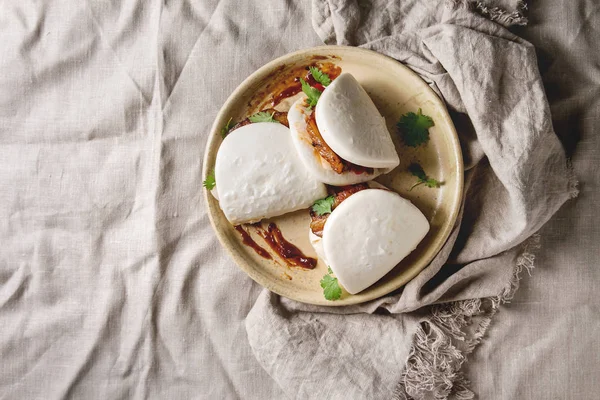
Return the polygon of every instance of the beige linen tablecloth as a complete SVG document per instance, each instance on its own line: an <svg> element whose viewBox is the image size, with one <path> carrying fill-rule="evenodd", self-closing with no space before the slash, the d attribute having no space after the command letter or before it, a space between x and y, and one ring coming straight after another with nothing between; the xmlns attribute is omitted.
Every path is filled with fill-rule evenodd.
<svg viewBox="0 0 600 400"><path fill-rule="evenodd" d="M275 57L297 49L322 44L312 28L310 3L299 1L247 2L234 1L115 1L0 2L0 222L0 399L99 398L232 398L255 399L284 398L281 389L261 368L248 347L244 320L261 290L234 265L219 245L209 225L201 190L201 161L211 121L230 92L254 70ZM598 214L600 139L597 127L600 117L598 34L599 8L591 1L562 2L555 0L531 4L529 26L515 31L536 45L557 132L571 155L582 186L579 199L566 205L540 233L542 238L533 276L525 278L513 302L501 309L482 344L467 363L466 375L473 381L472 388L483 399L594 399L600 390L597 377L600 322L597 294L600 221Z"/></svg>

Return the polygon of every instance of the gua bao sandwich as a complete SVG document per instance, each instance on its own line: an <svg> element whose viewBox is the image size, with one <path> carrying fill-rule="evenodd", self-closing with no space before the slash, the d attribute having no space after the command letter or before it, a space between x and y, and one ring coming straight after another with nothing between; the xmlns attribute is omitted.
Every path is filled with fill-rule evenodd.
<svg viewBox="0 0 600 400"><path fill-rule="evenodd" d="M351 74L343 73L325 88L314 109L306 97L299 98L289 110L288 117L291 131L298 154L305 166L315 178L330 185L346 185L369 181L382 174L389 172L399 164L399 158L383 118L367 93Z"/></svg>
<svg viewBox="0 0 600 400"><path fill-rule="evenodd" d="M309 233L310 241L319 257L329 266L344 288L351 294L355 294L370 286L384 276L403 259L414 250L430 229L426 218L416 206L396 193L375 182L369 182L350 186L331 188L332 195L327 198L330 203L328 212L317 213L312 209Z"/></svg>

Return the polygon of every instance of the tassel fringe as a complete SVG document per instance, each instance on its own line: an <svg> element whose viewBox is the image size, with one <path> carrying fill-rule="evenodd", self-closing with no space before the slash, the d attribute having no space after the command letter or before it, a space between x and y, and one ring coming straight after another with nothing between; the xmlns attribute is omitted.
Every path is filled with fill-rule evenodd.
<svg viewBox="0 0 600 400"><path fill-rule="evenodd" d="M405 370L393 395L393 400L413 400L430 399L441 400L449 398L461 400L473 399L475 395L469 388L469 381L460 370L467 358L482 340L494 316L502 304L510 302L519 286L523 271L529 274L534 267L535 253L540 247L540 236L536 234L525 242L521 255L517 259L510 282L499 296L482 299L471 299L430 306L431 316L421 324L415 335L413 347L410 352Z"/></svg>
<svg viewBox="0 0 600 400"><path fill-rule="evenodd" d="M526 2L521 0L517 2L516 9L513 11L509 11L499 7L491 7L483 1L465 0L448 0L452 7L465 7L477 12L483 16L506 27L513 26L523 26L528 24L528 19L526 15L528 7Z"/></svg>

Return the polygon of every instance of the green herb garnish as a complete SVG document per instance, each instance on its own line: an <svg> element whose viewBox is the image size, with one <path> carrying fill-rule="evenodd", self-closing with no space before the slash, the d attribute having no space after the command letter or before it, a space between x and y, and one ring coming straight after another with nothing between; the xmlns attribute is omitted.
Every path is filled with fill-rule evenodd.
<svg viewBox="0 0 600 400"><path fill-rule="evenodd" d="M310 86L307 82L300 78L300 80L302 87L302 91L307 95L308 99L308 103L310 107L312 107L316 105L319 98L322 92L315 88Z"/></svg>
<svg viewBox="0 0 600 400"><path fill-rule="evenodd" d="M215 187L216 183L214 170L212 170L207 176L205 180L203 181L203 185L206 189L211 190Z"/></svg>
<svg viewBox="0 0 600 400"><path fill-rule="evenodd" d="M230 130L232 126L231 127L232 118L230 118L228 122L222 128L220 132L221 135L223 139L226 137Z"/></svg>
<svg viewBox="0 0 600 400"><path fill-rule="evenodd" d="M273 118L275 112L271 113L261 111L256 113L249 117L249 120L254 123L263 122L279 122Z"/></svg>
<svg viewBox="0 0 600 400"><path fill-rule="evenodd" d="M328 274L324 275L322 279L320 280L320 284L323 289L324 296L326 299L331 301L340 299L342 292L342 290L339 284L338 279L332 276L333 273L330 267L328 267Z"/></svg>
<svg viewBox="0 0 600 400"><path fill-rule="evenodd" d="M408 168L409 172L413 175L419 179L409 190L410 192L414 188L424 183L427 187L434 188L440 188L440 183L436 179L428 177L421 166L417 163L412 163Z"/></svg>
<svg viewBox="0 0 600 400"><path fill-rule="evenodd" d="M321 216L332 212L332 208L335 200L334 196L328 196L328 197L318 200L314 203L312 207L312 211L316 213L317 215Z"/></svg>
<svg viewBox="0 0 600 400"><path fill-rule="evenodd" d="M423 114L420 108L417 113L409 112L401 116L397 126L400 131L403 140L406 145L412 147L416 147L429 141L429 133L428 129L434 126L433 118Z"/></svg>
<svg viewBox="0 0 600 400"><path fill-rule="evenodd" d="M316 81L326 87L327 86L331 83L331 79L330 79L329 75L323 72L317 68L313 66L310 66L309 69L312 76L315 80Z"/></svg>

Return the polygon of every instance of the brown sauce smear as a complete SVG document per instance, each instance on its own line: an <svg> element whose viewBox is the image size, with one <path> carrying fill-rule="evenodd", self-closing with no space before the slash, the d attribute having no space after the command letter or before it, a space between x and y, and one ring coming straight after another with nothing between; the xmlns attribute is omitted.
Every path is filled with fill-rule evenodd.
<svg viewBox="0 0 600 400"><path fill-rule="evenodd" d="M240 225L235 225L234 229L239 232L242 238L242 243L250 247L260 256L266 259L273 259L269 252L260 246L255 242L247 231Z"/></svg>
<svg viewBox="0 0 600 400"><path fill-rule="evenodd" d="M273 107L277 105L282 101L287 98L291 97L297 94L302 91L302 86L298 79L298 82L291 85L275 95L272 101L271 102L271 106Z"/></svg>
<svg viewBox="0 0 600 400"><path fill-rule="evenodd" d="M312 66L315 66L325 73L333 80L339 76L340 75L342 71L341 67L340 67L333 63L329 62L323 62L321 63L316 63Z"/></svg>
<svg viewBox="0 0 600 400"><path fill-rule="evenodd" d="M330 62L321 62L320 60L308 65L295 67L283 72L278 76L274 77L275 82L267 86L267 93L258 93L256 98L266 99L262 104L263 108L266 104L270 104L270 107L274 107L287 98L294 96L302 90L300 80L302 77L305 81L323 91L323 87L314 80L309 70L310 65L318 68L323 72L329 75L331 80L337 78L342 72L341 68Z"/></svg>
<svg viewBox="0 0 600 400"><path fill-rule="evenodd" d="M279 111L273 108L284 100L297 94L302 91L300 80L301 77L310 84L321 90L325 89L321 85L314 80L309 70L309 66L316 66L322 71L328 74L332 80L341 74L341 68L330 62L321 62L321 61L332 57L318 56L317 61L305 66L300 66L287 70L284 65L274 72L272 81L263 90L258 92L248 104L249 109L255 109L272 114L274 119L289 128L289 124L286 111ZM229 132L251 123L248 117L233 126Z"/></svg>
<svg viewBox="0 0 600 400"><path fill-rule="evenodd" d="M318 260L305 256L300 249L285 239L282 233L275 223L270 223L266 230L261 226L255 226L259 234L271 248L273 250L290 266L300 267L306 269L315 269Z"/></svg>
<svg viewBox="0 0 600 400"><path fill-rule="evenodd" d="M338 77L342 72L341 68L330 62L324 61L330 59L339 59L339 57L331 56L314 56L310 64L289 68L285 65L280 66L272 75L269 81L263 89L257 92L247 104L249 111L256 110L265 112L274 113L273 118L287 127L289 127L287 112L275 110L275 107L284 100L297 94L302 91L300 80L301 77L310 84L316 87L320 90L324 90L323 86L316 82L309 71L309 66L315 66L325 73L327 73L332 80ZM247 117L234 126L230 131L251 123Z"/></svg>

